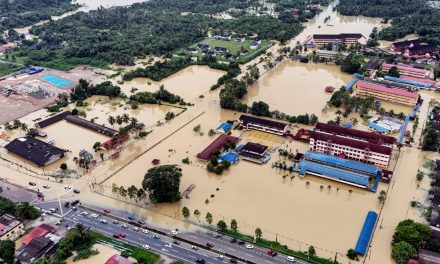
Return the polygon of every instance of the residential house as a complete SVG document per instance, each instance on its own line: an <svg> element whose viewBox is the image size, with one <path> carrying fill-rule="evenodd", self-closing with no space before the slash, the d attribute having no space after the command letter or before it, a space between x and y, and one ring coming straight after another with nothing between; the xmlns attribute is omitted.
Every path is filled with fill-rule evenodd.
<svg viewBox="0 0 440 264"><path fill-rule="evenodd" d="M4 215L0 217L0 240L10 240L14 241L24 233L24 226L22 222L14 216L9 214L4 214Z"/></svg>

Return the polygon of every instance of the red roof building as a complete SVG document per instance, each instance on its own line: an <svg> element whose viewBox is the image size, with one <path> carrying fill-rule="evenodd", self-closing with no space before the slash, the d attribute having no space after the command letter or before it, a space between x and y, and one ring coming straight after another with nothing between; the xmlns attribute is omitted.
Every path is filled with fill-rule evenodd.
<svg viewBox="0 0 440 264"><path fill-rule="evenodd" d="M425 69L417 68L413 67L409 65L393 64L383 63L382 68L383 72L387 73L392 67L396 67L399 71L400 75L404 75L413 77L424 78L428 78L430 73L430 71Z"/></svg>
<svg viewBox="0 0 440 264"><path fill-rule="evenodd" d="M38 237L42 237L49 233L53 232L54 228L52 226L45 224L41 224L40 226L36 227L23 237L23 244L27 245L32 239Z"/></svg>
<svg viewBox="0 0 440 264"><path fill-rule="evenodd" d="M121 256L117 254L115 254L106 261L105 264L132 264L132 261L128 260L128 259Z"/></svg>
<svg viewBox="0 0 440 264"><path fill-rule="evenodd" d="M325 88L325 92L333 93L333 92L335 89L336 88L332 86L328 86Z"/></svg>
<svg viewBox="0 0 440 264"><path fill-rule="evenodd" d="M356 95L365 98L372 97L377 100L381 100L399 104L406 105L413 107L417 104L420 95L416 92L411 92L406 90L395 88L391 88L380 84L362 81L356 83L357 90L356 88Z"/></svg>
<svg viewBox="0 0 440 264"><path fill-rule="evenodd" d="M234 143L238 142L239 138L232 136L224 134L221 134L220 136L215 139L212 143L201 152L197 154L197 158L206 161L210 159L212 154L216 151L223 147L226 143L232 142Z"/></svg>

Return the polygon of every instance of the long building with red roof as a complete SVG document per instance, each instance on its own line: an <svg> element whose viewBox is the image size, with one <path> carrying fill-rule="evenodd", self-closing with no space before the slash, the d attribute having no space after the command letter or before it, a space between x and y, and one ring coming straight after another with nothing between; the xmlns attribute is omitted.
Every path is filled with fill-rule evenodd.
<svg viewBox="0 0 440 264"><path fill-rule="evenodd" d="M382 71L386 73L392 68L395 67L399 70L400 75L404 75L413 77L422 78L427 78L429 77L430 71L425 69L417 68L413 67L409 65L392 64L384 63L382 66Z"/></svg>
<svg viewBox="0 0 440 264"><path fill-rule="evenodd" d="M53 232L54 228L52 226L45 224L41 224L40 226L36 227L23 237L23 244L28 245L32 239L36 238L37 237L42 237L49 233Z"/></svg>
<svg viewBox="0 0 440 264"><path fill-rule="evenodd" d="M362 81L356 83L357 90L356 88L356 95L365 98L372 97L377 100L390 102L399 104L406 105L413 107L417 104L419 98L419 94L417 92L413 92L401 89L388 87L381 84Z"/></svg>
<svg viewBox="0 0 440 264"><path fill-rule="evenodd" d="M197 154L197 158L201 160L208 161L211 157L212 154L216 151L220 149L226 144L231 142L235 143L238 142L239 138L232 136L224 134L222 134L218 137L209 145L201 152Z"/></svg>

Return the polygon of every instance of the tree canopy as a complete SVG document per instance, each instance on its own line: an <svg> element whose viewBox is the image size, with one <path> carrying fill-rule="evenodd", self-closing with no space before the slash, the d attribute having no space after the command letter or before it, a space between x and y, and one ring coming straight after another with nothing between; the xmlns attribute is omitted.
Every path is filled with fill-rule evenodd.
<svg viewBox="0 0 440 264"><path fill-rule="evenodd" d="M15 263L14 262L15 243L13 241L9 240L1 240L0 243L0 263L11 264Z"/></svg>
<svg viewBox="0 0 440 264"><path fill-rule="evenodd" d="M182 175L181 169L174 165L162 165L160 166L154 167L148 170L144 177L142 184L143 188L149 193L150 200L156 203L173 202L179 201L181 199L181 195L179 190L180 184L180 179Z"/></svg>

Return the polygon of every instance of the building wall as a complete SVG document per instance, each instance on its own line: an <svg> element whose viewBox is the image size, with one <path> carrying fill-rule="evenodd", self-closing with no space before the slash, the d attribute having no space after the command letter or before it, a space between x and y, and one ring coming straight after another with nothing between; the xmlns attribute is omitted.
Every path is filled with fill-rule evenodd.
<svg viewBox="0 0 440 264"><path fill-rule="evenodd" d="M0 240L6 240L8 239L13 241L17 239L23 234L24 234L24 227L23 223L20 223L17 225L12 229L8 232L4 234L4 235L0 237Z"/></svg>
<svg viewBox="0 0 440 264"><path fill-rule="evenodd" d="M416 72L409 69L399 69L399 73L402 75L411 76L411 77L426 78L428 77L428 73ZM386 73L392 68L387 65L384 65L382 68L383 72Z"/></svg>
<svg viewBox="0 0 440 264"><path fill-rule="evenodd" d="M353 148L348 146L331 143L325 141L312 139L311 137L309 145L311 150L330 155L338 156L340 154L344 154L350 159L367 163L373 164L380 167L388 167L390 159L390 155L383 154L369 151L368 153L366 150Z"/></svg>
<svg viewBox="0 0 440 264"><path fill-rule="evenodd" d="M415 106L417 103L417 98L407 97L394 94L392 94L384 92L371 90L363 87L357 86L356 95L363 98L372 97L379 100L382 100L394 103L411 106Z"/></svg>
<svg viewBox="0 0 440 264"><path fill-rule="evenodd" d="M248 123L246 127L246 130L257 130L269 133L278 135L282 135L285 133L286 129L283 130L269 127L264 126L257 124L252 123Z"/></svg>
<svg viewBox="0 0 440 264"><path fill-rule="evenodd" d="M355 38L341 39L336 39L332 38L330 39L313 39L313 43L317 45L325 45L331 43L342 43L346 45L352 45L357 44L359 43L359 39Z"/></svg>

